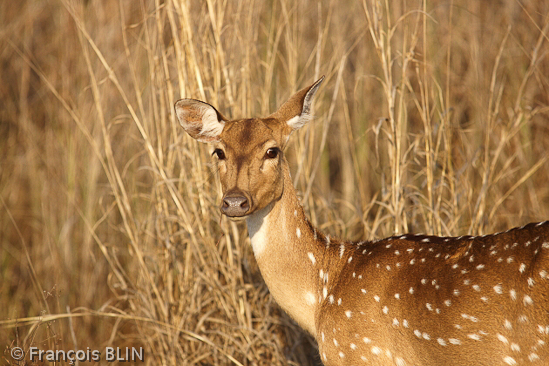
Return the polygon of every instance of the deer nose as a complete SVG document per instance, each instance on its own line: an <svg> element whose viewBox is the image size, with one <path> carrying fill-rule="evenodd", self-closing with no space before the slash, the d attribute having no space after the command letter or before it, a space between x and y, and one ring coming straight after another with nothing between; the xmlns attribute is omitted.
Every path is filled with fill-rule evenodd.
<svg viewBox="0 0 549 366"><path fill-rule="evenodd" d="M245 215L248 211L250 207L249 201L243 193L236 192L226 194L223 200L221 209L222 213L230 217L240 217Z"/></svg>

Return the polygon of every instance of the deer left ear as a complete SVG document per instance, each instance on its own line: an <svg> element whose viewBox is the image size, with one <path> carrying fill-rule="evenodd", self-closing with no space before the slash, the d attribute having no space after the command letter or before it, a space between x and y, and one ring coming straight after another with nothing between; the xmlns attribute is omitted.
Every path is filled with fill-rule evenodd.
<svg viewBox="0 0 549 366"><path fill-rule="evenodd" d="M220 114L214 107L209 104L193 99L182 99L176 102L175 107L176 114L181 125L189 135L199 141L209 143L218 142L224 127L227 119Z"/></svg>
<svg viewBox="0 0 549 366"><path fill-rule="evenodd" d="M287 101L274 113L269 116L269 118L274 118L285 124L288 128L288 137L291 132L300 128L312 120L311 107L314 95L323 81L325 76L323 76L310 86L299 91L295 94Z"/></svg>

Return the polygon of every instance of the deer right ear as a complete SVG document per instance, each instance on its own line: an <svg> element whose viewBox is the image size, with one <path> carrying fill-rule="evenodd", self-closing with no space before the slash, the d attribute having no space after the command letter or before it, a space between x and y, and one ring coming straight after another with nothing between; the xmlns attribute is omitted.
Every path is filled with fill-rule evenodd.
<svg viewBox="0 0 549 366"><path fill-rule="evenodd" d="M312 120L312 113L311 109L314 95L323 81L325 76L323 76L309 87L302 89L292 96L283 104L279 108L275 113L271 114L268 118L273 118L282 123L283 136L285 137L284 146L293 130L297 130Z"/></svg>
<svg viewBox="0 0 549 366"><path fill-rule="evenodd" d="M175 103L175 109L177 117L181 125L190 136L201 142L211 143L219 141L221 132L222 132L227 119L222 115L212 106L206 103L192 99L181 99Z"/></svg>

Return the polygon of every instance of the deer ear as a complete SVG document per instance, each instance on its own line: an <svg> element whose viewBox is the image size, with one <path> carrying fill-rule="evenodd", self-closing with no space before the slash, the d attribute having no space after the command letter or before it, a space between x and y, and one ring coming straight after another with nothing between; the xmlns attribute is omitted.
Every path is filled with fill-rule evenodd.
<svg viewBox="0 0 549 366"><path fill-rule="evenodd" d="M221 132L222 132L227 119L220 114L214 107L206 103L192 99L181 99L175 103L175 109L177 117L181 125L189 135L199 141L210 143L219 141Z"/></svg>
<svg viewBox="0 0 549 366"><path fill-rule="evenodd" d="M325 76L323 76L310 86L299 91L291 97L274 113L269 116L271 118L275 118L289 127L288 135L293 131L299 129L312 120L311 107L314 95L323 81Z"/></svg>

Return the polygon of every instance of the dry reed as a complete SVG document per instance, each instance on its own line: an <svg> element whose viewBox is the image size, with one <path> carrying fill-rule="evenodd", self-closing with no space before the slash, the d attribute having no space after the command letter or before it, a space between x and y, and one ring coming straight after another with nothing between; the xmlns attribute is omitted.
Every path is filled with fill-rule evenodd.
<svg viewBox="0 0 549 366"><path fill-rule="evenodd" d="M207 100L228 116L236 118L266 115L294 92L326 73L327 77L315 103L315 123L295 135L288 149L295 184L312 221L330 234L353 239L376 238L409 231L443 235L481 234L549 218L549 77L549 3L534 1L481 2L469 0L435 2L246 0L242 1L192 0L119 1L30 0L0 2L0 150L0 344L7 347L3 356L8 365L24 364L11 359L9 347L74 350L112 347L145 347L145 365L226 365L319 364L314 343L273 302L254 262L244 225L220 217L218 179L210 164L208 147L194 142L179 129L172 106L179 97Z"/></svg>

